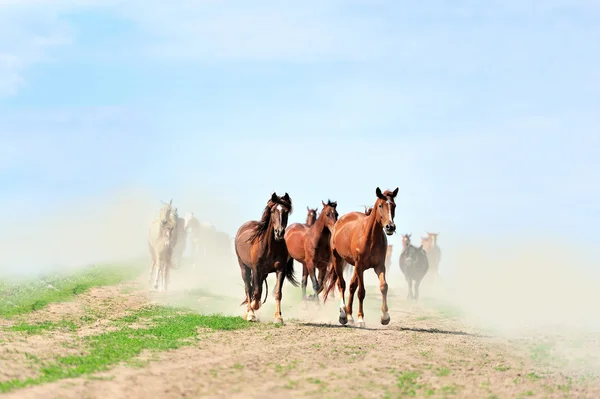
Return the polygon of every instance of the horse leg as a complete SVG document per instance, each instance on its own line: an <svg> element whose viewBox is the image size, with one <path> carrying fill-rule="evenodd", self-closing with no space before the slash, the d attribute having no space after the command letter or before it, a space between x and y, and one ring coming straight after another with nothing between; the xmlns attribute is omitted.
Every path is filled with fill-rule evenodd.
<svg viewBox="0 0 600 399"><path fill-rule="evenodd" d="M309 297L309 299L319 301L318 298L318 293L319 287L318 282L316 276L316 272L315 268L314 263L309 261L307 264L307 268L311 281L314 293L314 294Z"/></svg>
<svg viewBox="0 0 600 399"><path fill-rule="evenodd" d="M332 262L333 272L336 273L337 279L337 283L339 291L341 296L339 312L339 320L340 324L345 325L347 324L348 320L346 312L345 296L345 292L346 284L344 278L344 262L340 255L335 250L333 251Z"/></svg>
<svg viewBox="0 0 600 399"><path fill-rule="evenodd" d="M382 315L380 320L382 325L388 325L391 319L388 310L387 299L388 285L386 280L385 271L385 265L383 264L374 269L379 278L380 284L380 289L382 296Z"/></svg>
<svg viewBox="0 0 600 399"><path fill-rule="evenodd" d="M263 281L262 274L258 272L258 269L254 270L252 278L253 282L253 300L252 307L254 311L259 310L261 306L262 286Z"/></svg>
<svg viewBox="0 0 600 399"><path fill-rule="evenodd" d="M358 287L358 297L359 303L358 318L357 327L365 327L364 317L364 313L363 304L366 294L364 283L364 274L362 268L359 272L359 267L355 265L355 275L357 279Z"/></svg>
<svg viewBox="0 0 600 399"><path fill-rule="evenodd" d="M303 271L302 278L302 284L301 282L302 288L302 299L304 302L307 298L306 297L306 291L308 275L308 271L307 267L305 263L302 263L302 273Z"/></svg>
<svg viewBox="0 0 600 399"><path fill-rule="evenodd" d="M406 277L406 279L408 286L408 292L407 299L408 301L412 300L413 296L414 296L413 291L413 285L412 280L410 277Z"/></svg>
<svg viewBox="0 0 600 399"><path fill-rule="evenodd" d="M355 266L351 279L349 289L349 294L347 303L346 308L346 312L349 324L352 325L354 324L354 320L352 315L353 311L353 304L355 292L358 287L358 270Z"/></svg>
<svg viewBox="0 0 600 399"><path fill-rule="evenodd" d="M414 297L415 301L418 301L419 297L419 288L421 281L421 279L415 279L415 285L414 290L415 292Z"/></svg>
<svg viewBox="0 0 600 399"><path fill-rule="evenodd" d="M284 280L284 271L279 269L276 273L275 301L276 301L275 315L274 324L283 324L283 319L281 313L282 288Z"/></svg>

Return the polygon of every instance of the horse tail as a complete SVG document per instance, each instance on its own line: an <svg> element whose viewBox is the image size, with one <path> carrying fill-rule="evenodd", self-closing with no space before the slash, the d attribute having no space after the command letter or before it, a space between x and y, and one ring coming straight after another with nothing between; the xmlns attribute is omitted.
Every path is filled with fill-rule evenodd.
<svg viewBox="0 0 600 399"><path fill-rule="evenodd" d="M299 283L296 278L294 272L294 259L291 257L289 257L284 272L284 276L294 287L298 287Z"/></svg>
<svg viewBox="0 0 600 399"><path fill-rule="evenodd" d="M327 269L323 282L323 286L321 287L321 291L323 291L323 303L326 303L329 294L333 291L336 284L339 278L337 271L333 264L334 263L330 263Z"/></svg>

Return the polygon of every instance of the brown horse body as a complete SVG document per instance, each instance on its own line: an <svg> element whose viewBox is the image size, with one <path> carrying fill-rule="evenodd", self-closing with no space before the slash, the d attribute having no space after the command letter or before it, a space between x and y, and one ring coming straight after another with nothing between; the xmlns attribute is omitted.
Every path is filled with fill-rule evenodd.
<svg viewBox="0 0 600 399"><path fill-rule="evenodd" d="M327 268L331 261L331 256L330 241L333 228L337 220L338 214L336 208L338 203L328 200L327 205L322 201L323 209L316 221L312 225L297 223L290 225L286 231L285 235L285 239L289 254L295 260L303 265L302 288L302 299L306 301L306 288L309 275L313 286L314 294L309 299L318 301L318 293L321 288ZM319 273L318 278L316 274L317 269Z"/></svg>
<svg viewBox="0 0 600 399"><path fill-rule="evenodd" d="M359 308L358 313L358 326L364 326L364 320L363 303L366 293L364 285L364 271L373 268L379 279L382 298L382 309L381 324L386 325L391 321L388 311L387 298L388 285L385 276L386 269L385 262L387 243L386 235L392 235L395 231L394 217L395 213L395 204L394 200L398 192L398 187L392 193L388 190L382 193L378 186L376 192L377 199L372 209L367 212L351 212L342 216L334 226L331 243L332 255L332 263L325 278L324 291L324 301L334 289L336 283L341 295L339 322L344 326L350 319L352 323L352 306L355 293L358 287ZM345 291L346 285L343 274L345 262L351 264L355 267L350 285L350 291L347 306L345 300Z"/></svg>
<svg viewBox="0 0 600 399"><path fill-rule="evenodd" d="M293 259L289 257L284 237L288 216L292 211L292 201L287 193L280 197L273 193L264 210L260 221L250 221L245 223L239 228L235 237L235 251L245 285L246 298L241 304L247 304L246 320L251 321L256 320L255 312L261 307L262 286L269 273L276 272L275 300L276 298L275 323L283 323L281 312L282 287L285 278L295 286L299 286L294 276Z"/></svg>

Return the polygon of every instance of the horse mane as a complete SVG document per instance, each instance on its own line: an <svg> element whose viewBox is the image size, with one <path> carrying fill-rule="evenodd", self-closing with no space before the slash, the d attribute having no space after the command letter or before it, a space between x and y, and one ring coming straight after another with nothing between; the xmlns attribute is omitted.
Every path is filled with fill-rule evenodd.
<svg viewBox="0 0 600 399"><path fill-rule="evenodd" d="M247 241L253 244L260 238L262 238L267 232L270 221L270 214L272 207L277 205L281 205L287 209L289 214L293 213L292 212L292 203L291 198L286 199L280 196L277 201L273 201L270 198L266 206L263 211L261 218L255 225L252 229L251 234Z"/></svg>
<svg viewBox="0 0 600 399"><path fill-rule="evenodd" d="M335 209L336 207L337 209L337 201L331 201L329 198L326 205L327 206L329 206Z"/></svg>

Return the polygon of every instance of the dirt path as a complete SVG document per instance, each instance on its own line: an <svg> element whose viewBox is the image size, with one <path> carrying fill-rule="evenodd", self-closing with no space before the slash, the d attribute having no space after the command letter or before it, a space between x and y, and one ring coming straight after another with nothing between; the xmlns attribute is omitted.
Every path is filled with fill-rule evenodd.
<svg viewBox="0 0 600 399"><path fill-rule="evenodd" d="M336 320L337 301L318 310L297 305L289 311L285 327L206 333L192 346L151 356L152 361L141 367L121 365L108 371L83 378L76 378L18 390L5 394L5 398L172 398L189 397L258 398L275 395L279 397L340 397L349 398L414 397L503 398L531 397L558 398L600 398L599 381L553 358L549 349L541 349L540 336L509 340L487 335L447 314L421 305L409 305L400 297L390 297L392 323L385 327L378 324L380 297L372 294L366 298L366 329L340 327ZM139 290L134 285L94 289L71 303L57 304L35 314L24 317L21 321L60 320L80 320L92 314L97 317L76 334L96 334L112 327L106 320L162 299ZM66 333L56 332L25 337L15 332L3 332L2 378L28 376L27 359L18 356L26 351L41 359L70 350L61 344L69 339ZM268 307L260 311L265 321L270 322L271 313ZM293 316L301 320L311 320L312 324L288 318Z"/></svg>

